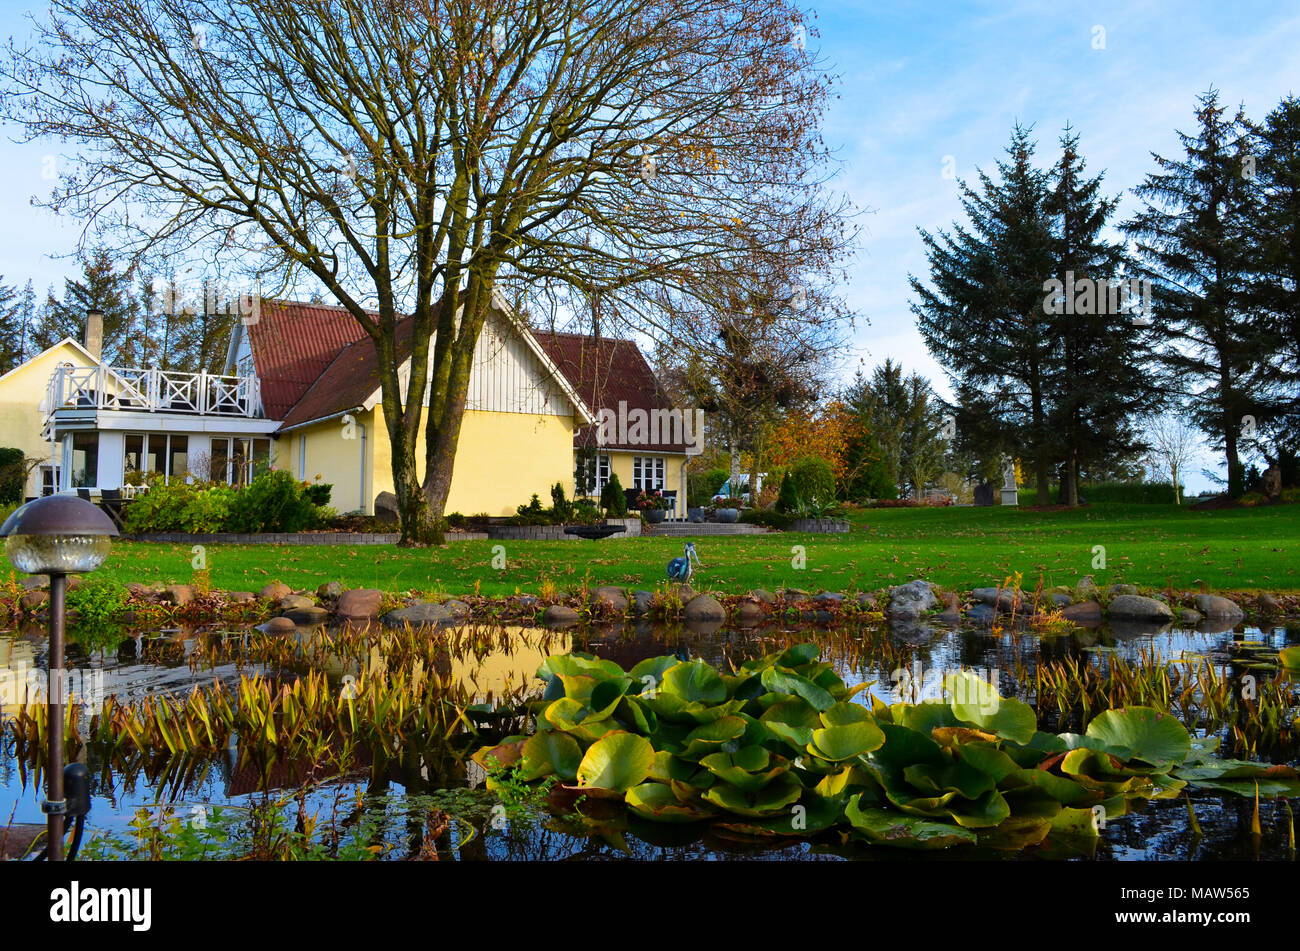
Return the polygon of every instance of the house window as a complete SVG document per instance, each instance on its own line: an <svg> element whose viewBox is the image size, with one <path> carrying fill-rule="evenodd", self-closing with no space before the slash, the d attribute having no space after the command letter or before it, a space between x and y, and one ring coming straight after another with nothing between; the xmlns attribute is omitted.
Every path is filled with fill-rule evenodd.
<svg viewBox="0 0 1300 951"><path fill-rule="evenodd" d="M41 497L56 494L59 490L59 476L60 470L57 465L40 465L40 470L41 484L40 493Z"/></svg>
<svg viewBox="0 0 1300 951"><path fill-rule="evenodd" d="M611 464L609 455L602 455L598 457L596 473L596 490L597 496L602 491L611 478Z"/></svg>
<svg viewBox="0 0 1300 951"><path fill-rule="evenodd" d="M210 440L209 478L213 481L221 481L238 486L246 485L270 466L270 438L215 437Z"/></svg>
<svg viewBox="0 0 1300 951"><path fill-rule="evenodd" d="M661 457L633 457L633 487L644 490L663 489L665 484L665 459Z"/></svg>
<svg viewBox="0 0 1300 951"><path fill-rule="evenodd" d="M72 437L71 472L71 488L89 488L97 486L98 449L99 433L75 433Z"/></svg>
<svg viewBox="0 0 1300 951"><path fill-rule="evenodd" d="M123 479L125 483L135 485L143 484L147 473L156 473L168 481L172 479L184 479L188 473L188 435L156 434L125 434L124 442Z"/></svg>
<svg viewBox="0 0 1300 951"><path fill-rule="evenodd" d="M575 461L575 490L579 496L586 494L598 497L611 478L611 464L609 455L596 455L590 450L578 450Z"/></svg>

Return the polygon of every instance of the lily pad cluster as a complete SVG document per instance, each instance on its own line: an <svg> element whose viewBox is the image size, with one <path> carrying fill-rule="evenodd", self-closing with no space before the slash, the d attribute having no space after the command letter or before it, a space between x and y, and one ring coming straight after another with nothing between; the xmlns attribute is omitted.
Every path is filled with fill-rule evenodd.
<svg viewBox="0 0 1300 951"><path fill-rule="evenodd" d="M733 675L700 661L656 656L625 671L615 663L579 653L551 656L538 671L547 689L534 708L537 732L479 750L474 759L490 772L509 767L525 782L554 777L572 794L623 801L633 815L656 822L714 822L731 831L760 835L810 836L833 828L874 844L928 849L970 844L1017 849L1054 837L1095 837L1106 819L1124 814L1128 800L1173 797L1190 784L1245 795L1300 795L1300 777L1295 768L1216 758L1217 740L1194 739L1176 718L1145 706L1102 712L1083 735L1040 732L1034 710L971 673L961 672L945 678L945 699L887 705L872 696L869 707L853 698L869 684L849 689L813 643L745 662Z"/></svg>

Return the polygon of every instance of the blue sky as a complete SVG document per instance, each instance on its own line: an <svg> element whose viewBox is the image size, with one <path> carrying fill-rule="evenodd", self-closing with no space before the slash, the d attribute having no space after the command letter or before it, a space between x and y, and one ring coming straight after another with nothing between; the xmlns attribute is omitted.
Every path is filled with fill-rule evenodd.
<svg viewBox="0 0 1300 951"><path fill-rule="evenodd" d="M942 177L948 155L959 178L972 178L977 166L989 169L1001 155L1016 121L1035 127L1044 166L1055 160L1057 136L1067 121L1079 132L1084 155L1094 173L1105 169L1108 192L1127 194L1151 168L1150 151L1172 156L1178 149L1175 129L1192 130L1195 97L1213 84L1229 104L1244 103L1251 118L1260 119L1286 94L1300 90L1300 4L1254 2L920 2L824 0L808 4L821 35L808 43L842 79L824 133L843 164L837 182L864 210L865 237L845 294L863 318L843 369L869 368L889 357L928 376L943 395L949 395L947 379L923 346L910 313L907 275L928 272L916 228L945 228L961 216L955 181ZM77 228L29 205L30 196L49 192L45 158L60 151L56 144L13 145L9 129L0 142L0 272L6 283L21 285L31 276L40 292L76 268L58 257L74 250ZM0 36L26 37L25 12L37 6L0 0ZM1198 475L1188 481L1193 490L1207 484ZM1094 42L1104 29L1104 49ZM1136 205L1126 196L1124 214Z"/></svg>

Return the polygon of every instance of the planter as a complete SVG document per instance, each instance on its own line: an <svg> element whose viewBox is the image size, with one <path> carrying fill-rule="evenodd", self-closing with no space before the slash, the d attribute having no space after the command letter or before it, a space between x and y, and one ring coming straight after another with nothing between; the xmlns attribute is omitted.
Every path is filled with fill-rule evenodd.
<svg viewBox="0 0 1300 951"><path fill-rule="evenodd" d="M624 527L624 533L614 536L619 538L633 536L638 536L641 534L642 524L640 518L632 517L634 518L607 518L604 524L611 525L618 525Z"/></svg>
<svg viewBox="0 0 1300 951"><path fill-rule="evenodd" d="M715 511L714 521L721 523L736 523L739 518L739 510L734 508L720 508Z"/></svg>
<svg viewBox="0 0 1300 951"><path fill-rule="evenodd" d="M688 521L694 523L704 523L707 519L707 510L702 507L693 507L688 509Z"/></svg>
<svg viewBox="0 0 1300 951"><path fill-rule="evenodd" d="M837 518L801 518L794 520L791 526L791 531L809 533L841 533L850 531L850 524L847 519Z"/></svg>
<svg viewBox="0 0 1300 951"><path fill-rule="evenodd" d="M647 522L651 524L658 524L663 522L668 511L664 509L648 509L641 512Z"/></svg>

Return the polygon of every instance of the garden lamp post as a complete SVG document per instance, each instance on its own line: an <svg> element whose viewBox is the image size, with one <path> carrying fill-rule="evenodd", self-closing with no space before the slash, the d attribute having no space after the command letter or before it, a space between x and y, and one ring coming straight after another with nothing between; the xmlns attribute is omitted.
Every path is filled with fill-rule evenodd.
<svg viewBox="0 0 1300 951"><path fill-rule="evenodd" d="M39 498L20 507L0 526L0 536L5 536L5 552L14 567L27 574L48 574L50 579L50 635L48 659L48 729L50 746L47 779L47 797L41 807L48 817L47 854L50 861L63 861L64 816L67 810L64 789L64 714L63 679L66 586L68 574L90 572L99 566L109 553L112 537L119 534L110 519L94 504L75 496L56 495Z"/></svg>

